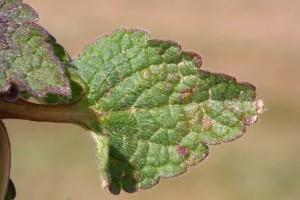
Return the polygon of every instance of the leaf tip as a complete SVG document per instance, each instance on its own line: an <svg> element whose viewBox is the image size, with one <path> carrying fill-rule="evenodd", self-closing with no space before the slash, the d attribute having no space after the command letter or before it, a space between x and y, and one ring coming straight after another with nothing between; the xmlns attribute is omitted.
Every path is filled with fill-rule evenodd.
<svg viewBox="0 0 300 200"><path fill-rule="evenodd" d="M244 125L249 126L255 123L259 120L259 116L265 112L266 110L264 103L261 99L256 99L253 103L253 105L256 110L256 114L250 117L245 118L244 123Z"/></svg>
<svg viewBox="0 0 300 200"><path fill-rule="evenodd" d="M260 114L258 115L262 114L267 110L263 101L264 100L258 99L255 101L254 100L254 105L256 108L257 114Z"/></svg>

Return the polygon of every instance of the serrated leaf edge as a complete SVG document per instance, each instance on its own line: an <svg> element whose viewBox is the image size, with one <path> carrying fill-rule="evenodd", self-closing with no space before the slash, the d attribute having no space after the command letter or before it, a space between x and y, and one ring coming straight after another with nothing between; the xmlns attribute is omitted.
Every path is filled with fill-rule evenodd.
<svg viewBox="0 0 300 200"><path fill-rule="evenodd" d="M85 47L83 52L92 45L97 42L103 38L108 37L116 33L121 31L132 32L140 32L145 33L147 38L149 38L148 42L159 42L170 43L176 46L180 51L184 55L188 56L195 62L198 69L199 73L207 74L211 74L218 75L231 80L235 83L244 86L252 88L254 93L254 97L252 101L256 109L256 115L252 116L248 122L244 121L244 127L236 137L229 140L225 140L221 142L212 144L207 144L202 142L201 144L207 147L207 151L204 154L201 160L200 160L195 163L185 163L185 170L181 173L171 177L159 177L156 183L152 185L148 188L139 188L137 187L135 192L140 189L145 190L152 188L159 183L161 179L169 179L174 178L186 173L189 169L187 168L190 166L195 166L206 159L209 155L209 146L213 146L233 141L243 136L246 132L246 126L249 126L255 123L259 120L259 116L265 111L265 109L263 101L257 98L256 87L250 83L246 82L238 82L236 78L232 76L222 73L215 73L205 70L200 69L202 65L203 59L199 54L192 51L187 51L183 49L179 42L170 40L156 39L151 39L149 32L143 29L130 28L130 29L122 27L114 31L110 34L105 34L99 37ZM106 174L103 180L103 187L108 188L110 183L109 182L109 174ZM72 58L74 60L82 55L80 54ZM101 157L100 160L101 163Z"/></svg>

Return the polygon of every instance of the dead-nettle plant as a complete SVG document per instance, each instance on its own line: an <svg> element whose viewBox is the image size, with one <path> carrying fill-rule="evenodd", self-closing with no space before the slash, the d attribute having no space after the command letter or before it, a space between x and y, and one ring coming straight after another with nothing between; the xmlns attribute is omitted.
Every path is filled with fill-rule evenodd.
<svg viewBox="0 0 300 200"><path fill-rule="evenodd" d="M214 145L233 140L243 135L246 131L246 127L256 122L264 109L262 101L257 99L254 86L247 83L238 83L235 78L222 74L211 73L200 68L202 61L197 53L183 51L177 42L150 39L147 32L135 29L119 29L113 33L102 37L86 47L82 54L72 59L64 49L44 28L37 24L38 14L21 0L0 0L0 119L20 119L36 121L79 124L92 134L97 146L100 170L104 187L117 195L122 189L128 192L134 192L140 189L149 189L158 183L161 178L169 178L177 176L187 171L188 166L196 165L208 156L208 145ZM14 199L13 183L9 180L10 162L10 148L8 136L4 124L0 123L0 199Z"/></svg>

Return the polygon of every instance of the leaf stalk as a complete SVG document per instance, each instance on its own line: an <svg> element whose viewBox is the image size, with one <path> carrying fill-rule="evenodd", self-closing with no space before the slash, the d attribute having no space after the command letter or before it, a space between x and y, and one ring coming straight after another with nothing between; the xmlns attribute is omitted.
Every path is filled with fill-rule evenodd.
<svg viewBox="0 0 300 200"><path fill-rule="evenodd" d="M13 103L4 101L0 101L0 119L18 119L35 121L42 122L68 123L76 124L88 129L91 129L93 124L97 119L94 113L83 106L80 105L83 101L79 101L71 104L59 105L51 105L37 104L20 99Z"/></svg>

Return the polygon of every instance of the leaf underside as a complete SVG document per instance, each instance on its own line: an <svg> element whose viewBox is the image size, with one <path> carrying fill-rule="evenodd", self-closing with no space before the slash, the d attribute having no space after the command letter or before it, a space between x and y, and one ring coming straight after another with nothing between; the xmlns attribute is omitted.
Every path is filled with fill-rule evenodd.
<svg viewBox="0 0 300 200"><path fill-rule="evenodd" d="M26 91L30 94L36 97L44 97L47 93L60 94L65 96L69 96L71 92L68 80L65 74L65 62L67 62L67 55L61 46L56 43L55 39L40 26L36 24L38 17L37 13L32 8L26 4L23 4L21 0L0 0L0 93L7 92L12 85L17 85L21 91Z"/></svg>
<svg viewBox="0 0 300 200"><path fill-rule="evenodd" d="M135 192L138 188L149 189L159 182L160 178L169 178L177 176L186 172L188 166L195 165L208 156L208 145L213 145L233 140L244 134L246 125L250 125L256 121L261 110L258 105L262 103L256 99L255 88L247 83L239 83L232 77L200 70L201 57L194 53L182 51L180 46L175 42L150 39L145 31L120 29L112 34L103 37L87 47L83 54L74 59L73 63L76 67L79 74L87 84L89 91L86 102L89 108L98 114L99 129L94 131L100 157L100 166L105 186L109 188L112 193L118 194L122 189L128 192Z"/></svg>

